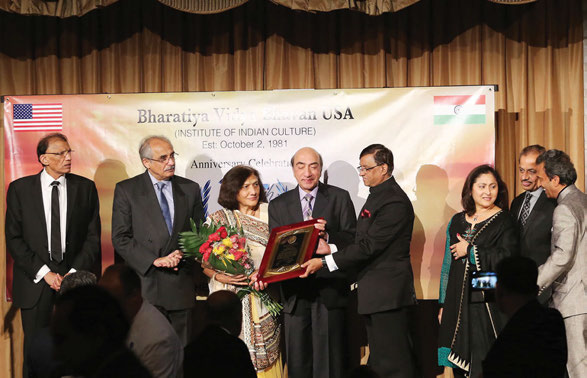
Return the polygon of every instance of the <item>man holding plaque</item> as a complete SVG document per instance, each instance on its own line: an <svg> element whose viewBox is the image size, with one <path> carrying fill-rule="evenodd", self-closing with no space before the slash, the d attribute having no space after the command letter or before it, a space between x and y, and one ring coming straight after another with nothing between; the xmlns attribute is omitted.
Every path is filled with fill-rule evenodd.
<svg viewBox="0 0 587 378"><path fill-rule="evenodd" d="M311 274L329 271L356 269L358 277L358 312L364 317L370 350L369 365L382 377L415 377L411 340L408 330L408 307L416 303L412 269L410 263L410 243L414 219L414 213L410 200L392 176L394 166L392 152L381 144L374 144L365 148L360 155L360 165L357 169L366 186L370 187L370 193L358 219L355 243L337 252L324 242L320 242L317 253L326 255L321 258L314 258L302 265L307 271L302 277L306 277Z"/></svg>
<svg viewBox="0 0 587 378"><path fill-rule="evenodd" d="M349 293L349 284L344 273L323 270L308 280L292 279L281 283L282 295L284 302L284 313L288 374L289 378L310 377L318 378L343 377L345 364L345 314ZM305 147L297 151L291 160L294 175L298 183L296 188L271 201L269 205L269 225L270 229L314 218L324 218L325 222L319 223L324 229L323 238L337 248L342 249L353 241L356 223L354 208L348 192L340 188L319 182L321 175L323 164L320 154L312 148Z"/></svg>

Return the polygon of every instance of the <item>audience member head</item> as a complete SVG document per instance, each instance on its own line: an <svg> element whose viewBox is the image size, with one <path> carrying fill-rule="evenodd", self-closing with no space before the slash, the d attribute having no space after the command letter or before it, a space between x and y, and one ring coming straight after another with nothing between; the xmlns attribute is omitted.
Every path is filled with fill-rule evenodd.
<svg viewBox="0 0 587 378"><path fill-rule="evenodd" d="M240 335L242 323L242 305L240 300L236 294L227 290L221 290L213 293L209 296L206 302L206 313L208 322L222 327L228 330L232 335L236 336Z"/></svg>
<svg viewBox="0 0 587 378"><path fill-rule="evenodd" d="M258 171L250 166L239 165L230 169L223 177L219 193L218 202L221 206L229 210L238 210L244 205L257 211L260 203L267 203L266 193Z"/></svg>
<svg viewBox="0 0 587 378"><path fill-rule="evenodd" d="M394 168L394 160L393 153L388 148L381 144L371 144L363 149L360 154L360 164L357 168L365 186L374 187L384 182L392 175Z"/></svg>
<svg viewBox="0 0 587 378"><path fill-rule="evenodd" d="M175 159L177 154L175 153L172 145L168 138L160 135L152 135L146 137L141 141L139 149L139 154L144 167L147 169L154 178L160 181L169 179L174 176L175 168Z"/></svg>
<svg viewBox="0 0 587 378"><path fill-rule="evenodd" d="M519 165L518 170L520 182L525 191L534 191L540 187L540 183L537 175L536 160L540 154L545 153L545 147L536 144L525 147L521 152L519 158Z"/></svg>
<svg viewBox="0 0 587 378"><path fill-rule="evenodd" d="M76 287L88 285L94 285L98 282L95 274L91 272L87 271L77 271L68 274L64 277L61 283L59 294L63 295L66 292Z"/></svg>
<svg viewBox="0 0 587 378"><path fill-rule="evenodd" d="M461 203L467 215L471 216L483 208L489 208L495 205L504 210L508 210L508 192L506 184L502 180L499 174L495 169L488 165L482 165L473 169L467 177L463 186L462 193Z"/></svg>
<svg viewBox="0 0 587 378"><path fill-rule="evenodd" d="M38 160L43 166L46 172L55 179L57 179L61 176L71 171L72 153L73 152L70 147L66 136L60 133L54 133L45 136L37 143L37 156Z"/></svg>
<svg viewBox="0 0 587 378"><path fill-rule="evenodd" d="M111 354L115 353L123 347L129 328L129 324L118 302L104 289L94 285L87 285L71 289L56 299L53 315L51 321L51 332L53 336L56 358L64 363L73 374L78 375L90 376Z"/></svg>
<svg viewBox="0 0 587 378"><path fill-rule="evenodd" d="M577 178L577 173L569 156L563 151L553 149L545 152L538 157L536 161L537 167L537 173L541 185L545 190L547 197L552 198L557 198L560 192L567 186L574 184Z"/></svg>
<svg viewBox="0 0 587 378"><path fill-rule="evenodd" d="M322 173L323 163L322 156L314 149L310 147L303 147L296 152L292 157L290 162L297 182L301 189L307 192L311 192L318 184Z"/></svg>
<svg viewBox="0 0 587 378"><path fill-rule="evenodd" d="M130 322L132 321L139 310L143 302L141 291L141 282L139 277L135 271L126 264L119 263L109 266L104 272L98 284L108 291L119 303L122 307Z"/></svg>
<svg viewBox="0 0 587 378"><path fill-rule="evenodd" d="M497 282L496 289L496 301L501 311L511 316L514 313L522 306L537 296L538 290L537 282L538 272L536 263L532 259L521 256L513 256L505 258L498 263L496 267Z"/></svg>

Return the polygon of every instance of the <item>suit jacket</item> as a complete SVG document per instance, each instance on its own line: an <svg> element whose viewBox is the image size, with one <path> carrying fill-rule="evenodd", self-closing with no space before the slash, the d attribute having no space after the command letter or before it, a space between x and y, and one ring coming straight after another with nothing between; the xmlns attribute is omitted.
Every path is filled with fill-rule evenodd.
<svg viewBox="0 0 587 378"><path fill-rule="evenodd" d="M240 377L241 378L256 378L257 375L254 367L247 347L243 341L216 325L208 325L194 341L185 348L184 356L184 377L205 377L228 378Z"/></svg>
<svg viewBox="0 0 587 378"><path fill-rule="evenodd" d="M414 220L414 212L410 200L392 176L384 182L370 189L370 193L358 219L355 243L332 255L335 262L340 269L356 268L358 276L358 314L369 314L391 310L416 303L413 276L410 260L410 244Z"/></svg>
<svg viewBox="0 0 587 378"><path fill-rule="evenodd" d="M552 216L556 205L556 201L548 198L543 190L527 219L526 226L520 231L520 255L528 257L534 260L538 266L544 263L550 254L551 233L552 225ZM511 214L518 225L518 217L525 198L525 192L518 196L512 201L511 208Z"/></svg>
<svg viewBox="0 0 587 378"><path fill-rule="evenodd" d="M495 377L537 377L552 378L565 376L567 356L567 346L564 321L561 315L557 310L543 307L536 300L532 300L521 308L513 315L499 335L489 351L483 362L483 374L484 378Z"/></svg>
<svg viewBox="0 0 587 378"><path fill-rule="evenodd" d="M353 205L348 192L335 186L319 183L318 189L312 213L313 218L324 218L327 222L328 242L336 245L338 249L342 249L353 241L356 224L356 219ZM312 299L319 295L328 309L345 307L348 301L349 289L349 280L344 272L329 272L325 269L314 276L303 279L298 278L282 282L281 287L284 300L284 311L288 313L292 312L298 297L302 296ZM303 217L298 186L274 199L269 204L269 229L303 221Z"/></svg>
<svg viewBox="0 0 587 378"><path fill-rule="evenodd" d="M42 266L46 265L54 272L64 275L72 268L79 270L89 270L100 253L100 236L101 228L99 214L99 200L94 182L86 178L73 174L66 174L67 196L66 231L66 241L64 259L61 264L57 264L50 259L40 177L41 173L13 181L9 186L7 194L7 207L5 229L7 250L14 259L13 276L13 299L16 306L22 308L32 308L38 302L45 280L34 283L35 276Z"/></svg>
<svg viewBox="0 0 587 378"><path fill-rule="evenodd" d="M204 218L199 184L176 175L171 179L174 204L174 217L172 234L170 236L153 186L147 170L145 173L118 183L115 188L112 219L112 239L115 250L141 277L143 297L156 306L160 306L168 310L179 310L194 307L195 293L192 275L193 261L189 260L182 261L177 271L166 268L157 268L152 265L154 260L167 255L179 248L179 232L190 229L190 217L197 223Z"/></svg>
<svg viewBox="0 0 587 378"><path fill-rule="evenodd" d="M552 285L552 304L565 317L581 314L587 314L587 258L587 195L579 190L575 185L569 185L559 194L553 216L553 227L551 247L551 254L544 264L539 267L538 284L541 290Z"/></svg>

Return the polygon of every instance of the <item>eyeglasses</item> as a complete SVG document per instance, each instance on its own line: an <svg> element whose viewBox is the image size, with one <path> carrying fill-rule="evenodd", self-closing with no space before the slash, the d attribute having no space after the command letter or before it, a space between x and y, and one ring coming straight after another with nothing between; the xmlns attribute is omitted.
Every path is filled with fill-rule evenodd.
<svg viewBox="0 0 587 378"><path fill-rule="evenodd" d="M382 165L384 163L380 163L372 167L364 167L360 166L356 167L356 168L359 173L363 172L367 172L370 171L375 168Z"/></svg>
<svg viewBox="0 0 587 378"><path fill-rule="evenodd" d="M159 159L146 158L146 159L164 164L167 164L169 160L173 159L175 162L176 157L180 155L179 154L175 152L174 152L169 155L164 155L158 158Z"/></svg>
<svg viewBox="0 0 587 378"><path fill-rule="evenodd" d="M58 156L62 158L68 155L69 153L70 157L74 151L75 150L68 149L70 150L66 150L59 152L45 152L45 154L49 154Z"/></svg>

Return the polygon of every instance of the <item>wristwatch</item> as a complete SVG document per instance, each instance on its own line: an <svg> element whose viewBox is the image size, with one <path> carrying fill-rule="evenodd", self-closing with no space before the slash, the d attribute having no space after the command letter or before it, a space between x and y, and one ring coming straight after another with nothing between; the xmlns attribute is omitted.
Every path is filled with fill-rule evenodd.
<svg viewBox="0 0 587 378"><path fill-rule="evenodd" d="M326 268L327 266L326 258L323 256L322 258L321 256L322 268Z"/></svg>

